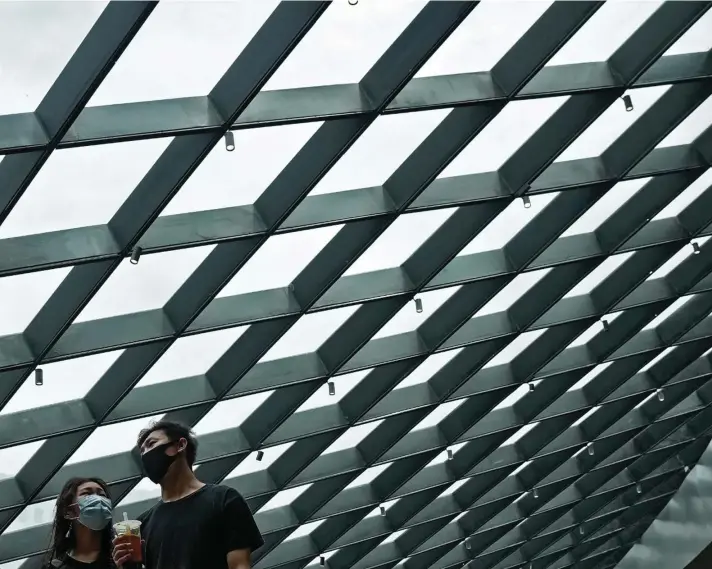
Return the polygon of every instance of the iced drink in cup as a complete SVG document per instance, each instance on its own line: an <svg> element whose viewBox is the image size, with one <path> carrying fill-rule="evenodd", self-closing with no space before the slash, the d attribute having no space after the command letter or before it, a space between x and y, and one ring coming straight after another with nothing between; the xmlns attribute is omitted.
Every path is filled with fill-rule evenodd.
<svg viewBox="0 0 712 569"><path fill-rule="evenodd" d="M142 556L141 535L140 530L141 522L137 520L127 520L127 516L124 512L124 520L115 523L113 527L115 534L121 541L126 542L130 545L131 557L128 567L142 567Z"/></svg>

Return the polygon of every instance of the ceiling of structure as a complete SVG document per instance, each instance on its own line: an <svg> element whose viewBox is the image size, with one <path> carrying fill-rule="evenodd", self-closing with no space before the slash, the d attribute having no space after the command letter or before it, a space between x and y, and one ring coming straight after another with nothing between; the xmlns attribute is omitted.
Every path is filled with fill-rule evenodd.
<svg viewBox="0 0 712 569"><path fill-rule="evenodd" d="M483 2L333 2L0 2L0 569L35 568L46 545L56 492L72 474L101 476L110 483L118 513L138 514L155 501L159 490L142 478L134 443L139 429L162 415L189 423L200 437L197 476L235 487L247 498L267 543L254 557L255 568L408 569L490 569L603 569L615 566L671 498L712 437L712 132L712 14L710 2Z"/></svg>

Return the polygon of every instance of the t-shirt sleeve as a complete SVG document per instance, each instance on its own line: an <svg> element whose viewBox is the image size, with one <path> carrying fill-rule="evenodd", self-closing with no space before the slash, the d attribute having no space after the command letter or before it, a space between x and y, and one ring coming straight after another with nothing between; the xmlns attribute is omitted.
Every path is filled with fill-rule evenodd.
<svg viewBox="0 0 712 569"><path fill-rule="evenodd" d="M264 542L249 507L243 497L235 489L227 488L222 506L221 521L222 542L226 554L231 551L241 549L249 549L253 551L262 546Z"/></svg>

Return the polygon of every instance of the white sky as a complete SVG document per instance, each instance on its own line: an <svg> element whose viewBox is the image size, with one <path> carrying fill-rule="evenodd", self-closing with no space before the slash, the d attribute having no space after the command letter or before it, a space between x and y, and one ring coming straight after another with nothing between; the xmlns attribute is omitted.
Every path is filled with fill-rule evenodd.
<svg viewBox="0 0 712 569"><path fill-rule="evenodd" d="M226 2L162 2L88 104L94 106L158 99L206 95L273 10L275 2L247 0ZM0 229L0 239L107 222L171 141L166 138L55 151ZM107 3L103 2L0 2L0 115L33 111ZM357 82L421 9L425 2L361 0L354 8L344 0L333 4L266 85L265 90ZM312 123L235 131L236 151L229 154L218 144L161 215L167 215L253 203L321 124ZM550 5L550 1L483 1L416 76L422 77L489 70ZM381 184L451 111L445 109L380 117L312 192L312 196ZM162 306L213 248L209 246L143 256L138 265L123 264L77 318L78 322ZM567 97L511 102L440 176L443 177L495 170L566 101ZM220 293L220 297L287 285L340 229L336 226L273 237ZM606 60L661 3L656 1L609 1L548 64L555 65ZM38 388L30 377L0 415L83 397L121 353L116 351L43 366L45 386ZM402 215L346 274L355 274L399 265L454 212L455 208ZM0 335L21 333L69 272L67 268L0 279ZM180 339L142 380L141 386L205 372L247 328L242 327ZM633 90L634 112L626 113L621 103L612 105L558 160L597 156L667 91L667 85ZM348 307L306 316L264 356L263 361L313 351L358 308ZM459 254L468 254L500 248L556 196L533 196L530 210L515 201ZM70 463L129 449L145 419L98 429L73 457ZM645 185L646 179L620 183L564 234L591 232ZM269 392L220 403L196 428L200 434L237 426L269 396ZM424 312L418 315L408 304L376 337L412 331L456 291L455 287L423 294ZM666 146L688 143L712 123L712 97L660 144ZM712 10L667 52L674 54L712 49ZM521 275L476 316L506 309L547 271ZM39 447L41 442L0 450L1 476L14 476ZM336 403L366 375L367 371L337 377L337 398L327 396L326 385L302 409ZM456 350L432 356L400 386L424 382L456 354ZM710 171L657 217L675 216L712 182ZM32 505L11 525L13 531L47 521L52 503ZM627 257L621 254L607 261L569 294L585 294ZM542 332L526 333L489 365L508 362ZM266 449L263 462L246 460L236 474L270 465L289 445ZM330 451L355 445L376 425L353 428ZM448 403L416 428L436 424L458 405ZM126 501L155 494L155 487L143 481ZM652 277L664 276L692 252L688 248ZM297 494L279 495L265 508L291 502ZM526 387L504 401L506 407L525 395ZM593 329L578 340L586 341L597 330Z"/></svg>

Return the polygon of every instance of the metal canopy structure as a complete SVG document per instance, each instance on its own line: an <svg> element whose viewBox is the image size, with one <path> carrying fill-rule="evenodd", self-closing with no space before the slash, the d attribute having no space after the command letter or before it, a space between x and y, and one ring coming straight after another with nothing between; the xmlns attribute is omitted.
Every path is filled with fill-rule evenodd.
<svg viewBox="0 0 712 569"><path fill-rule="evenodd" d="M158 495L142 482L134 436L149 419L165 416L194 425L200 437L197 476L207 482L225 482L245 495L267 542L252 561L258 569L292 569L322 564L333 569L451 569L471 563L479 569L615 567L673 495L712 438L712 245L704 237L712 234L712 48L686 49L687 37L712 38L711 1L510 3L453 1L374 3L284 2L272 7L235 55L232 37L214 41L211 54L233 57L208 94L96 103L137 42L161 49L171 38L141 35L173 10L189 9L177 3L111 1L100 9L32 111L0 111L0 469L0 484L0 567L36 567L47 544L52 505L64 480L73 475L97 475L109 481L118 512L141 513ZM270 83L327 24L360 19L363 30L379 28L378 17L391 18L393 36L355 82L270 89ZM522 24L491 66L430 72L432 61L472 61L478 21L493 10ZM617 41L601 59L585 55L563 64L561 55L612 24L604 15L618 12ZM412 147L390 154L390 168L377 183L376 158L356 163L366 152L391 153L386 135L404 137ZM253 183L246 174L281 162L254 198L240 193ZM75 198L84 169L104 171L107 182ZM116 205L102 220L75 221L92 202ZM55 200L46 225L28 221L48 199ZM95 3L56 3L64 9L97 11ZM263 13L262 2L220 8ZM495 129L520 138L507 149ZM217 185L233 202L210 202ZM332 35L334 50L366 48L339 41ZM128 187L117 199L111 183L115 177ZM191 187L194 205L174 207ZM229 130L237 151L227 152L223 140ZM246 159L265 135L260 157ZM277 156L281 144L291 144L287 158ZM304 140L287 142L287 132L299 132ZM229 164L222 179L211 169Z"/></svg>

